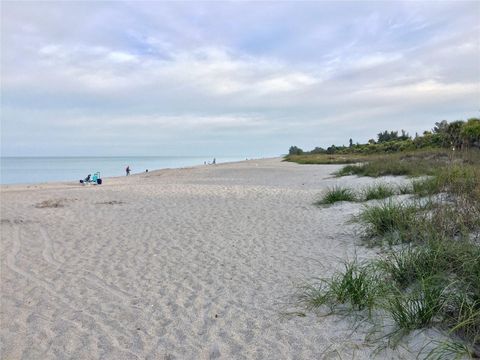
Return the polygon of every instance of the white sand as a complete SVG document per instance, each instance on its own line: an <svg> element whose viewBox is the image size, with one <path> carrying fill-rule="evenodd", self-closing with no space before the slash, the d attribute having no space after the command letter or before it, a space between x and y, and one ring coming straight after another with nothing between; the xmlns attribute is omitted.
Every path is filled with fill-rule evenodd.
<svg viewBox="0 0 480 360"><path fill-rule="evenodd" d="M338 179L329 175L340 166L308 166L282 162L277 158L211 166L151 172L147 174L105 180L102 186L82 186L72 183L25 186L3 186L1 196L1 329L2 359L266 359L371 358L376 347L363 341L369 327L361 326L353 332L351 320L334 317L322 317L309 313L305 316L282 317L298 284L308 278L330 274L341 259L373 256L376 250L361 247L353 224L345 224L361 208L361 204L342 203L324 209L311 205L326 187L339 183L355 187L370 183L373 179L350 177ZM416 358L402 348L379 353L381 358ZM35 207L43 201L60 200L61 207ZM402 181L389 177L383 181Z"/></svg>

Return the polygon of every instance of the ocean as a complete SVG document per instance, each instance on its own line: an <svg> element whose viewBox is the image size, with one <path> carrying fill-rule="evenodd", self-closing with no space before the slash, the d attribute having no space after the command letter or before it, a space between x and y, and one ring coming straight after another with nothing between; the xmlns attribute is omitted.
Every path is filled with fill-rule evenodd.
<svg viewBox="0 0 480 360"><path fill-rule="evenodd" d="M129 156L125 157L1 157L0 160L1 165L0 170L0 184L30 184L47 182L66 181L78 181L84 178L89 174L99 171L102 178L108 177L121 176L125 175L125 169L127 165L130 166L131 174L144 172L147 168L149 171L167 168L178 168L190 166L201 165L205 162L212 162L213 157L185 156ZM245 157L216 157L217 163L245 160Z"/></svg>

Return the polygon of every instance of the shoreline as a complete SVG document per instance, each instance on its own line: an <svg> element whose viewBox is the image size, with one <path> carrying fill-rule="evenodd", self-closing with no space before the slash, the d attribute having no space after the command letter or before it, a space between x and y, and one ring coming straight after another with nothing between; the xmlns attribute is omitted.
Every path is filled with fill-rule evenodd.
<svg viewBox="0 0 480 360"><path fill-rule="evenodd" d="M166 171L171 171L184 169L201 168L209 166L218 166L228 164L232 164L248 162L253 161L275 159L283 159L283 157L269 157L265 158L251 159L245 160L233 161L221 162L214 165L212 164L201 164L189 166L175 167L169 167L151 170L148 171L148 173L144 172L138 173L131 173L128 177L133 177L138 177L144 175L148 178L148 174L155 174L159 172ZM22 190L22 188L28 189L33 188L37 188L40 186L50 186L48 187L64 185L65 186L73 186L77 185L80 187L84 187L79 182L80 178L76 181L71 180L59 181L50 181L34 183L2 184L0 182L0 191L6 190L10 190L16 188L13 190ZM124 178L128 176L123 175L119 176L102 177L102 179L111 180L116 180ZM101 186L106 185L103 183Z"/></svg>

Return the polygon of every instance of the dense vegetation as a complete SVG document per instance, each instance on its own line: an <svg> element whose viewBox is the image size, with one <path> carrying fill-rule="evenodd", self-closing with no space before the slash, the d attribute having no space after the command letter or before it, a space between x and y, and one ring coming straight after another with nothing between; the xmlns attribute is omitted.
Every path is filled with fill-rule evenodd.
<svg viewBox="0 0 480 360"><path fill-rule="evenodd" d="M454 121L449 123L445 120L436 123L434 127L431 131L424 131L423 135L416 134L413 138L402 129L400 134L396 131L384 131L377 134L377 140L371 139L365 144L354 144L351 138L348 146L340 146L332 145L326 149L318 147L310 151L304 151L296 146L290 147L288 155L305 155L326 154L330 155L335 154L364 154L387 153L410 151L421 149L446 148L464 149L475 148L480 148L480 119L476 118L472 118L466 121Z"/></svg>
<svg viewBox="0 0 480 360"><path fill-rule="evenodd" d="M393 346L400 338L414 330L434 327L444 331L452 340L437 344L435 348L418 356L429 359L480 358L480 152L478 148L480 137L480 120L471 118L468 122L438 123L432 132L422 137L436 138L435 145L428 149L401 151L383 154L363 155L357 153L313 154L296 156L304 163L347 163L336 176L353 175L377 177L391 175L422 176L411 180L410 184L395 189L378 183L368 188L357 190L337 186L326 191L318 204L331 204L337 201L366 201L372 199L383 199L366 205L354 219L362 228L361 236L365 245L380 247L380 257L366 262L347 261L343 269L326 278L318 279L300 289L298 300L303 309L323 311L329 314L347 313L356 314L351 318L369 322L379 329L387 318L395 327L387 335L388 343ZM415 142L404 133L382 132L376 144ZM411 193L409 198L400 200L393 195ZM451 151L452 145L462 151Z"/></svg>

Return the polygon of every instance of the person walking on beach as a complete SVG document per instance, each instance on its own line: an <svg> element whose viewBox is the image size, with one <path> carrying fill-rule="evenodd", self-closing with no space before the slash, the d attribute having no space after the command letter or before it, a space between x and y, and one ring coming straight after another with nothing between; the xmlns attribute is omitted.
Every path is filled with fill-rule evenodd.
<svg viewBox="0 0 480 360"><path fill-rule="evenodd" d="M214 157L212 164L216 165L214 164L216 164L216 159Z"/></svg>
<svg viewBox="0 0 480 360"><path fill-rule="evenodd" d="M127 166L125 170L126 170L126 175L127 177L130 173L130 171L131 171L129 166Z"/></svg>

